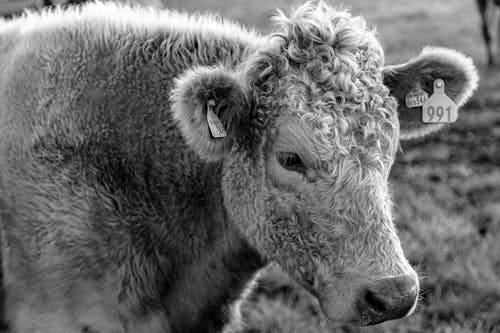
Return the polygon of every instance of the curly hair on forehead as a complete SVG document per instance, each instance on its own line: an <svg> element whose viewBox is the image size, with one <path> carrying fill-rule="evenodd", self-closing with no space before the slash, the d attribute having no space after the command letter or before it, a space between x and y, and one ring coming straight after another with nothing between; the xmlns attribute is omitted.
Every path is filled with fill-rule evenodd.
<svg viewBox="0 0 500 333"><path fill-rule="evenodd" d="M272 88L260 85L273 76L282 77L290 77L290 69L295 69L295 72L308 74L307 80L313 82L324 91L336 91L355 96L360 85L371 86L381 81L382 70L384 65L384 53L374 30L368 28L365 20L361 17L354 17L349 12L336 10L324 1L317 2L306 2L288 16L278 9L278 14L272 18L277 27L277 31L271 35L271 45L269 49L260 52L249 61L248 71L251 84L267 91ZM341 101L345 98L349 99L349 96L341 96Z"/></svg>
<svg viewBox="0 0 500 333"><path fill-rule="evenodd" d="M258 54L250 64L249 71L252 85L257 88L254 92L257 102L268 110L258 110L258 119L263 123L281 114L283 110L297 114L312 128L317 144L315 148L324 152L333 151L345 156L351 154L354 147L367 160L377 160L381 158L367 157L375 152L369 148L382 146L384 151L392 149L397 131L393 120L395 105L382 81L382 71L384 64L384 53L373 29L368 28L366 21L360 17L356 17L345 11L337 11L325 2L305 2L289 16L280 11L273 19L279 30L272 35L273 47Z"/></svg>
<svg viewBox="0 0 500 333"><path fill-rule="evenodd" d="M336 10L324 1L317 2L306 2L294 11L289 17L280 11L272 18L279 30L273 36L282 39L282 47L283 55L294 65L304 65L321 84L328 83L327 77L340 73L350 73L354 76L357 72L371 70L380 71L384 64L384 54L381 46L375 36L375 30L368 28L365 20L361 17L354 17L349 12Z"/></svg>

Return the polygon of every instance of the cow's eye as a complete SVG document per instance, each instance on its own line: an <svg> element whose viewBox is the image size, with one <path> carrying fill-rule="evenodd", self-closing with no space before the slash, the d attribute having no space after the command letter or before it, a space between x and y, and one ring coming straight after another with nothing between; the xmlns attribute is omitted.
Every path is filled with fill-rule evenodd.
<svg viewBox="0 0 500 333"><path fill-rule="evenodd" d="M284 168L291 171L296 171L301 172L305 171L305 167L301 159L298 154L290 152L278 152L277 155L277 159L280 165Z"/></svg>

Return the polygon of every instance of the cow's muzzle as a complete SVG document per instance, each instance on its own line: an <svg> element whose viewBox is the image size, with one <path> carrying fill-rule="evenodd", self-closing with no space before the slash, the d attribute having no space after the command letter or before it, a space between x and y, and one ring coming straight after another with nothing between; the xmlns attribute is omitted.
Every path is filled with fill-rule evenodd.
<svg viewBox="0 0 500 333"><path fill-rule="evenodd" d="M358 298L356 304L357 310L359 311L360 321L361 325L374 325L388 320L392 320L404 317L412 313L416 306L419 290L419 284L417 276L407 274L394 277L379 279L373 281L359 289Z"/></svg>

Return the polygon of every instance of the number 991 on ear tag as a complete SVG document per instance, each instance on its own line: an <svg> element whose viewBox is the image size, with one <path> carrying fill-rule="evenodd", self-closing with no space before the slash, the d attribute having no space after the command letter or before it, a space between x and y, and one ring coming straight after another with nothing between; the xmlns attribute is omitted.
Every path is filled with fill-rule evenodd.
<svg viewBox="0 0 500 333"><path fill-rule="evenodd" d="M426 102L422 105L422 121L425 123L448 123L455 122L458 117L458 108L455 102L445 94L445 84L442 79L438 79L434 81L434 88L433 93Z"/></svg>

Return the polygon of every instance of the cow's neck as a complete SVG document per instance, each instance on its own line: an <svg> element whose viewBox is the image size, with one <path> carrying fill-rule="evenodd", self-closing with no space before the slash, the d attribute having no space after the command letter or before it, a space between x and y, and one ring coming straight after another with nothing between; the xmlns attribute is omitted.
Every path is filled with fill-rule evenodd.
<svg viewBox="0 0 500 333"><path fill-rule="evenodd" d="M223 203L224 198L221 189L221 166L214 164L208 165L200 164L187 172L194 178L184 180L189 185L177 190L173 198L170 192L168 198L163 197L162 203L170 201L168 205L183 203L181 211L171 216L166 226L169 230L168 237L163 243L176 244L172 247L160 249L168 263L167 279L162 302L174 332L217 332L227 322L229 306L240 294L245 285L258 270L264 266L264 261L237 232L235 224L228 220ZM171 260L173 253L177 260Z"/></svg>
<svg viewBox="0 0 500 333"><path fill-rule="evenodd" d="M229 322L230 308L231 304L240 296L245 286L258 270L264 266L262 259L247 243L237 238L230 239L226 238L219 241L227 243L220 246L216 249L212 248L203 256L196 259L180 271L180 278L167 297L166 305L173 332L220 332L222 327Z"/></svg>

